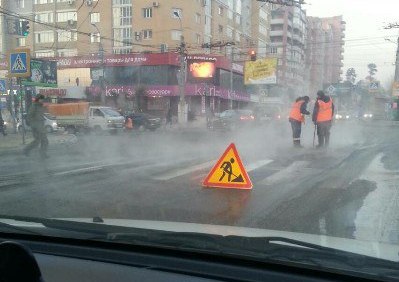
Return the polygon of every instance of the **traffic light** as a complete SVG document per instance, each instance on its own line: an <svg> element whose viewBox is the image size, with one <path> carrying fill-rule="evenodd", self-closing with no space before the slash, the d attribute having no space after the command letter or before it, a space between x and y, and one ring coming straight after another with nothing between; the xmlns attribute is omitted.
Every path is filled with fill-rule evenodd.
<svg viewBox="0 0 399 282"><path fill-rule="evenodd" d="M251 50L250 53L250 57L251 61L256 61L257 57L256 59L257 55L256 57L256 52L253 50Z"/></svg>
<svg viewBox="0 0 399 282"><path fill-rule="evenodd" d="M22 21L20 22L21 28L21 35L26 37L27 35L28 37L30 27L29 25L29 21Z"/></svg>

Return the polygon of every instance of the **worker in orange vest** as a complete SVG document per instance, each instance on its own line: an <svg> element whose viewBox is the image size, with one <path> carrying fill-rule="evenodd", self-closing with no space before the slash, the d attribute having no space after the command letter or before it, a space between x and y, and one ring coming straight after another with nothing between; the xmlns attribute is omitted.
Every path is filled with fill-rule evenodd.
<svg viewBox="0 0 399 282"><path fill-rule="evenodd" d="M127 117L125 125L125 129L130 131L131 130L133 129L133 124L132 119L131 117Z"/></svg>
<svg viewBox="0 0 399 282"><path fill-rule="evenodd" d="M317 99L314 107L312 120L317 127L318 143L318 148L325 147L329 145L330 131L332 124L334 113L334 105L332 99L328 96L321 90L317 92Z"/></svg>
<svg viewBox="0 0 399 282"><path fill-rule="evenodd" d="M295 147L302 147L301 142L301 127L305 120L304 116L306 115L310 115L310 112L307 111L307 105L309 101L310 100L308 96L304 96L296 99L295 103L292 106L291 111L289 117L289 121L291 124L293 135L293 143Z"/></svg>

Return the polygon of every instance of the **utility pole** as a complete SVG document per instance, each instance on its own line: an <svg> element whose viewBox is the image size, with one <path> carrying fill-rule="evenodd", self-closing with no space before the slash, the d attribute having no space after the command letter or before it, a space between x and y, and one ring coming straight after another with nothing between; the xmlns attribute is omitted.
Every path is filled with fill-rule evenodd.
<svg viewBox="0 0 399 282"><path fill-rule="evenodd" d="M396 54L395 69L395 73L394 80L395 82L399 82L399 36L397 39L397 49Z"/></svg>
<svg viewBox="0 0 399 282"><path fill-rule="evenodd" d="M105 105L105 96L104 89L105 91L104 84L104 49L102 43L101 35L100 31L98 27L95 23L92 23L92 24L96 29L98 33L99 41L99 54L101 62L101 73L99 77L99 81L101 90L101 97L100 95L102 105Z"/></svg>

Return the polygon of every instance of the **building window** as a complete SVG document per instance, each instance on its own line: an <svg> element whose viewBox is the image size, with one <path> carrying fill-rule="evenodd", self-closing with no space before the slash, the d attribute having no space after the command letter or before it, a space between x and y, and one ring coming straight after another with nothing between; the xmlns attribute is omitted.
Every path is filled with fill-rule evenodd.
<svg viewBox="0 0 399 282"><path fill-rule="evenodd" d="M62 42L77 41L77 33L73 31L60 30L59 32L58 30L58 42Z"/></svg>
<svg viewBox="0 0 399 282"><path fill-rule="evenodd" d="M236 24L240 25L241 23L241 15L237 14L235 17L235 20Z"/></svg>
<svg viewBox="0 0 399 282"><path fill-rule="evenodd" d="M259 25L259 33L261 33L263 35L267 36L267 28L265 26L261 25Z"/></svg>
<svg viewBox="0 0 399 282"><path fill-rule="evenodd" d="M270 54L277 54L277 47L270 47Z"/></svg>
<svg viewBox="0 0 399 282"><path fill-rule="evenodd" d="M260 9L260 13L259 14L260 18L266 21L267 21L268 17L268 15L266 11L262 9Z"/></svg>
<svg viewBox="0 0 399 282"><path fill-rule="evenodd" d="M132 4L132 0L113 0L113 5L125 5Z"/></svg>
<svg viewBox="0 0 399 282"><path fill-rule="evenodd" d="M143 17L146 18L152 18L152 8L143 8Z"/></svg>
<svg viewBox="0 0 399 282"><path fill-rule="evenodd" d="M20 37L22 38L18 38L17 41L18 47L25 47L26 45L26 38L24 37Z"/></svg>
<svg viewBox="0 0 399 282"><path fill-rule="evenodd" d="M122 47L131 46L132 42L132 28L118 28L114 29L114 46L117 47Z"/></svg>
<svg viewBox="0 0 399 282"><path fill-rule="evenodd" d="M17 0L16 3L16 7L19 8L24 8L25 7L24 3L25 5L25 0Z"/></svg>
<svg viewBox="0 0 399 282"><path fill-rule="evenodd" d="M228 8L227 15L229 19L233 19L234 15L233 10L229 9Z"/></svg>
<svg viewBox="0 0 399 282"><path fill-rule="evenodd" d="M59 57L70 57L77 56L77 49L61 49L57 51Z"/></svg>
<svg viewBox="0 0 399 282"><path fill-rule="evenodd" d="M196 34L195 36L195 40L197 44L201 44L201 35L200 34Z"/></svg>
<svg viewBox="0 0 399 282"><path fill-rule="evenodd" d="M171 36L172 40L180 40L181 38L182 32L179 30L172 30L171 32Z"/></svg>
<svg viewBox="0 0 399 282"><path fill-rule="evenodd" d="M178 8L172 8L172 17L177 19L182 18L182 9Z"/></svg>
<svg viewBox="0 0 399 282"><path fill-rule="evenodd" d="M223 33L223 26L221 25L218 26L218 31L219 33Z"/></svg>
<svg viewBox="0 0 399 282"><path fill-rule="evenodd" d="M219 6L218 9L218 13L221 17L222 16L224 11L223 12L224 8L221 6Z"/></svg>
<svg viewBox="0 0 399 282"><path fill-rule="evenodd" d="M90 39L91 43L100 43L100 33L96 32L98 33L91 33L90 35Z"/></svg>
<svg viewBox="0 0 399 282"><path fill-rule="evenodd" d="M119 7L113 8L113 26L116 27L127 26L131 26L132 24L132 6L125 6L123 7Z"/></svg>
<svg viewBox="0 0 399 282"><path fill-rule="evenodd" d="M231 27L227 27L226 31L226 35L230 38L234 37L233 36L233 29Z"/></svg>
<svg viewBox="0 0 399 282"><path fill-rule="evenodd" d="M35 42L38 43L53 43L54 41L54 32L52 31L43 31L41 32L36 32L35 35Z"/></svg>
<svg viewBox="0 0 399 282"><path fill-rule="evenodd" d="M44 4L53 3L53 0L35 0L34 3L35 4Z"/></svg>
<svg viewBox="0 0 399 282"><path fill-rule="evenodd" d="M91 13L90 16L90 20L92 24L95 23L99 23L100 21L100 13L96 12L97 13Z"/></svg>
<svg viewBox="0 0 399 282"><path fill-rule="evenodd" d="M132 48L130 47L126 47L122 48L114 48L113 51L114 54L128 54L132 52Z"/></svg>
<svg viewBox="0 0 399 282"><path fill-rule="evenodd" d="M152 30L148 29L150 30L143 30L143 39L151 39L152 37Z"/></svg>
<svg viewBox="0 0 399 282"><path fill-rule="evenodd" d="M241 34L237 31L236 30L235 37L235 41L240 42Z"/></svg>
<svg viewBox="0 0 399 282"><path fill-rule="evenodd" d="M36 58L52 57L54 57L54 51L50 50L38 50L40 51L36 51L35 54Z"/></svg>
<svg viewBox="0 0 399 282"><path fill-rule="evenodd" d="M195 22L197 23L201 23L201 15L198 13L196 13L195 16Z"/></svg>
<svg viewBox="0 0 399 282"><path fill-rule="evenodd" d="M77 13L75 12L61 12L57 13L57 22L66 22L70 20L77 21Z"/></svg>
<svg viewBox="0 0 399 282"><path fill-rule="evenodd" d="M37 13L35 16L35 20L39 22L46 23L53 23L54 19L54 13L52 12L47 12L43 13Z"/></svg>

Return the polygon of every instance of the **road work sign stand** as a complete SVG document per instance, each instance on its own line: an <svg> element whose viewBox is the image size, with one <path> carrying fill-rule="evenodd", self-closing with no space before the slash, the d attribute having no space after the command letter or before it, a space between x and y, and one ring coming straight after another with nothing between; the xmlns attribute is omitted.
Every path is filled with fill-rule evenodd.
<svg viewBox="0 0 399 282"><path fill-rule="evenodd" d="M239 156L236 148L234 144L235 143L231 143L217 162L203 182L203 186L208 187L222 188L245 189L252 189L252 183L247 173Z"/></svg>

